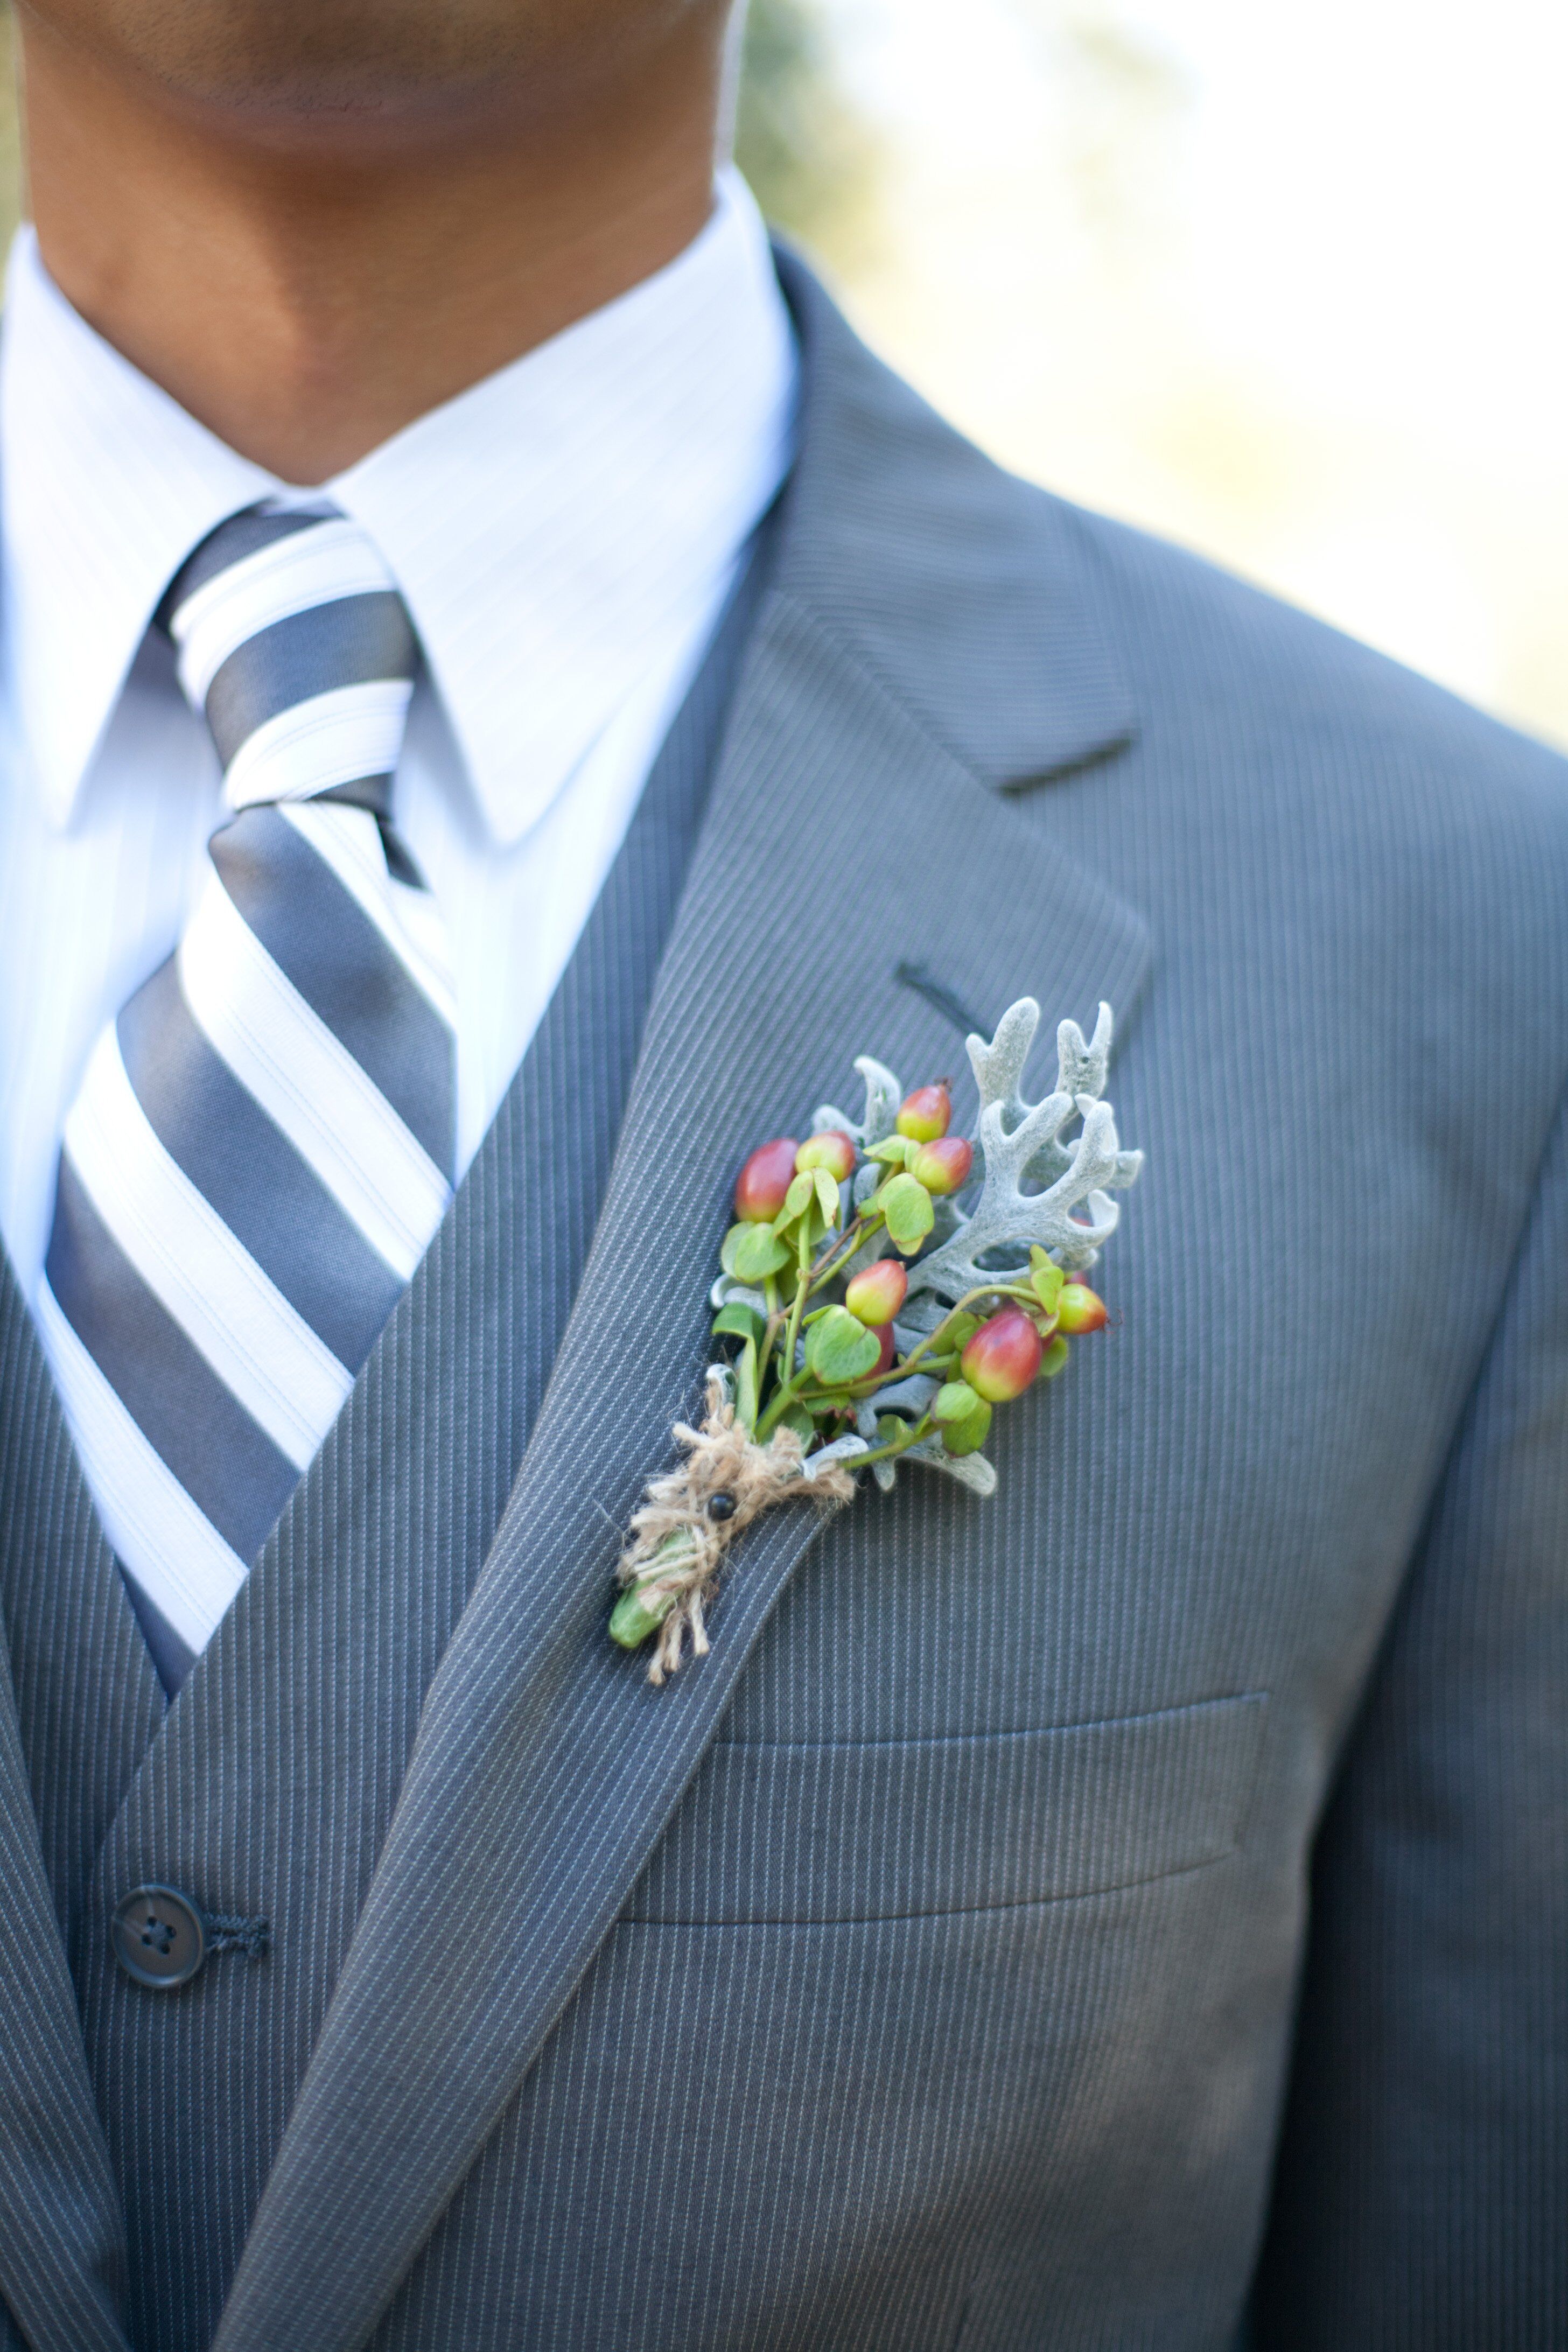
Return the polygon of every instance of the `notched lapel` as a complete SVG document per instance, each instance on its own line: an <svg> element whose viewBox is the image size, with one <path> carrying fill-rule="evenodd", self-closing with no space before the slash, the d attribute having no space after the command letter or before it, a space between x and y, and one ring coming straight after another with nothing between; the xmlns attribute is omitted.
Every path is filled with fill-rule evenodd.
<svg viewBox="0 0 1568 2352"><path fill-rule="evenodd" d="M500 2116L613 1923L710 1738L754 1639L819 1524L809 1507L778 1511L740 1547L713 1622L713 1653L659 1692L605 1638L613 1560L645 1476L670 1458L669 1423L693 1408L709 1349L707 1295L737 1160L749 1143L850 1088L852 1056L868 1049L910 1073L953 1066L952 1026L896 970L912 957L991 1015L1025 991L1082 1019L1101 994L1128 1004L1147 967L1142 919L937 743L790 587L787 563L762 621L650 1013L606 1202L548 1393L486 1570L432 1687L394 1824L216 2339L215 2352L255 2352L309 2341L316 2352L362 2346Z"/></svg>

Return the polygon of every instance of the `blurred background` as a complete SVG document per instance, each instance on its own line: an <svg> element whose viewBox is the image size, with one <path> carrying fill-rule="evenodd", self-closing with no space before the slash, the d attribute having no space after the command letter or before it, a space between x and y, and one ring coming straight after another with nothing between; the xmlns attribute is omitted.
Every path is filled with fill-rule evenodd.
<svg viewBox="0 0 1568 2352"><path fill-rule="evenodd" d="M752 0L738 108L738 153L767 212L816 258L863 334L1001 462L1071 497L1176 539L1311 609L1524 727L1568 745L1568 329L1563 251L1568 226L1568 13L1552 0ZM0 117L0 229L20 202L15 112Z"/></svg>

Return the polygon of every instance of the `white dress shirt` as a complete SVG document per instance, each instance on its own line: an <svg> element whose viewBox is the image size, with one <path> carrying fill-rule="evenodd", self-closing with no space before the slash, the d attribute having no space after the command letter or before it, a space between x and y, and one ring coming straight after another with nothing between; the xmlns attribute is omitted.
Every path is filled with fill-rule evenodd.
<svg viewBox="0 0 1568 2352"><path fill-rule="evenodd" d="M396 436L321 488L375 541L407 603L426 656L395 784L397 822L442 907L457 967L458 1169L470 1161L532 1035L622 839L654 756L708 641L747 539L783 480L792 446L796 353L760 217L742 181L726 172L702 234L664 270ZM168 646L147 628L168 579L192 547L229 513L290 488L229 449L98 336L54 288L25 228L11 258L0 364L0 1231L27 1297L37 1297L63 1122L99 1029L173 950L207 866L205 842L223 814L211 739L179 694Z"/></svg>

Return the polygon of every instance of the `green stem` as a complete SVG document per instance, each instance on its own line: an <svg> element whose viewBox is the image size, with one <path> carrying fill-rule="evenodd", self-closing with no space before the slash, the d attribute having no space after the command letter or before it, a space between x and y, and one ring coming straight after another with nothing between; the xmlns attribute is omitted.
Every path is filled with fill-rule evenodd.
<svg viewBox="0 0 1568 2352"><path fill-rule="evenodd" d="M781 1320L777 1297L776 1278L771 1275L764 1278L763 1293L767 1319L759 1349L757 1380L757 1391L760 1400L764 1391L769 1363Z"/></svg>
<svg viewBox="0 0 1568 2352"><path fill-rule="evenodd" d="M867 1402L880 1391L921 1370L923 1361L941 1350L936 1347L949 1323L979 1298L1000 1298L1037 1304L1032 1291L1004 1284L987 1284L969 1293L948 1312L938 1325L902 1362L844 1386L843 1394L856 1402ZM805 1392L816 1384L804 1367L781 1385L756 1426L757 1443L764 1443L791 1404L805 1398ZM789 1362L793 1349L784 1360Z"/></svg>
<svg viewBox="0 0 1568 2352"><path fill-rule="evenodd" d="M809 1232L811 1213L809 1206L801 1217L797 1247L797 1283L785 1329L782 1364L783 1384L766 1420L766 1427L771 1431L783 1407L781 1402L793 1388L795 1377L795 1357L801 1320L806 1302L810 1265Z"/></svg>
<svg viewBox="0 0 1568 2352"><path fill-rule="evenodd" d="M809 1279L809 1292L814 1295L840 1272L844 1265L848 1263L881 1220L880 1213L870 1218L859 1212L838 1241L834 1244L812 1270Z"/></svg>
<svg viewBox="0 0 1568 2352"><path fill-rule="evenodd" d="M855 1472L882 1460L890 1459L907 1451L936 1427L935 1422L928 1415L912 1426L906 1435L862 1454L847 1458L846 1466Z"/></svg>
<svg viewBox="0 0 1568 2352"><path fill-rule="evenodd" d="M795 1400L807 1378L804 1370L794 1379L780 1385L765 1412L759 1418L755 1433L756 1441L759 1444L765 1444L784 1414Z"/></svg>

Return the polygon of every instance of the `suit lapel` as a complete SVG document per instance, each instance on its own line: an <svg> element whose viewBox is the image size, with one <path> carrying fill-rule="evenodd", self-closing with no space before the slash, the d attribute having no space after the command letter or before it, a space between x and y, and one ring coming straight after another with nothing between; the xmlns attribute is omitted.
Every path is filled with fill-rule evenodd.
<svg viewBox="0 0 1568 2352"><path fill-rule="evenodd" d="M127 2352L117 2312L125 2284L125 2231L88 2073L76 2002L45 1859L5 1644L0 1644L0 2294L34 2352ZM35 1581L46 1585L58 1568L129 1618L114 1568L100 1535L27 1310L7 1263L0 1268L0 1534L6 1557L30 1555ZM8 1572L4 1580L7 1603L20 1590Z"/></svg>
<svg viewBox="0 0 1568 2352"><path fill-rule="evenodd" d="M763 613L655 1000L595 1244L521 1472L479 1584L433 1683L393 1826L220 2326L214 2352L255 2352L307 2339L321 2352L362 2345L605 1936L705 1748L757 1634L817 1527L808 1510L782 1510L752 1532L733 1563L710 1657L659 1693L605 1638L611 1571L622 1528L647 1472L668 1460L670 1421L692 1407L708 1349L706 1296L737 1160L747 1144L847 1087L854 1054L870 1049L910 1074L953 1066L954 1034L931 1001L896 976L912 958L988 1019L1025 990L1082 1017L1102 994L1127 1007L1148 961L1142 920L945 748L814 589L846 509L808 461L812 432L836 431L831 381L820 392L781 546L779 584ZM887 551L871 535L843 556L868 586ZM852 377L873 367L828 318Z"/></svg>
<svg viewBox="0 0 1568 2352"><path fill-rule="evenodd" d="M163 1723L166 1706L148 1649L64 1428L31 1317L7 1263L0 1297L0 1327L7 1339L7 1368L0 1414L5 1454L0 1475L0 1597L23 1748L35 1795L46 1868L72 1967L94 1864L109 1825ZM40 1440L43 1397L48 1397L47 1433Z"/></svg>

